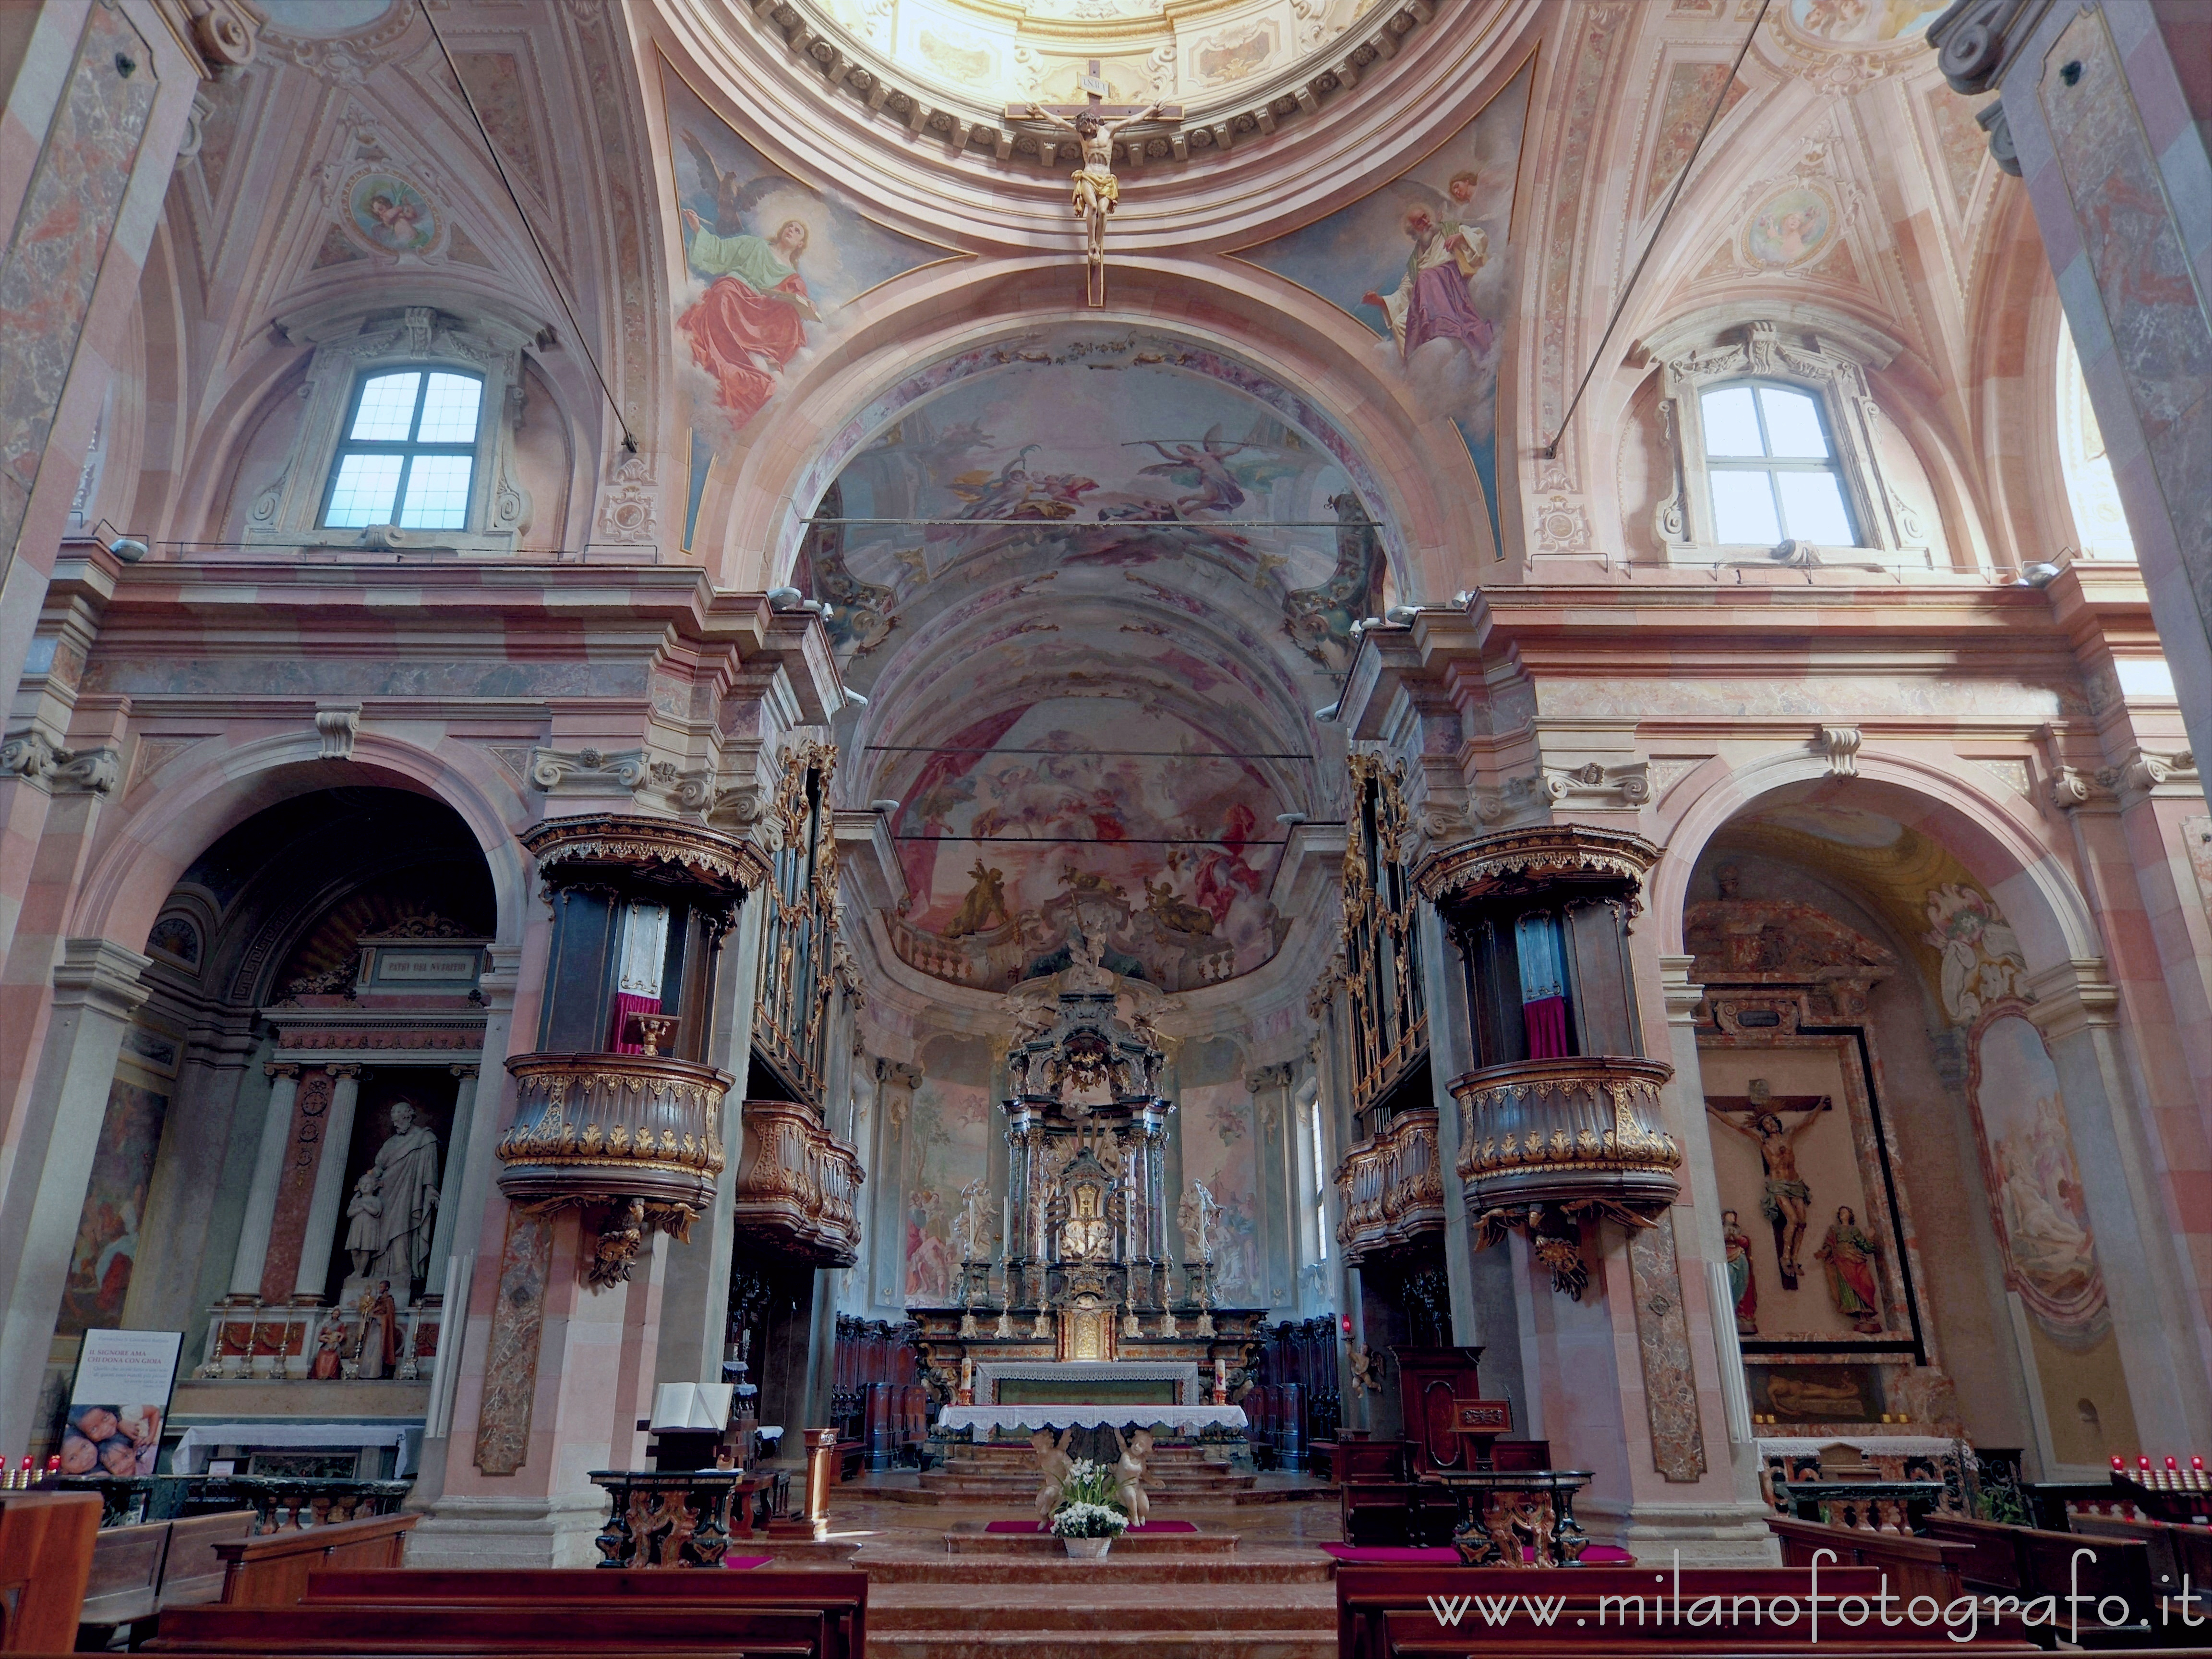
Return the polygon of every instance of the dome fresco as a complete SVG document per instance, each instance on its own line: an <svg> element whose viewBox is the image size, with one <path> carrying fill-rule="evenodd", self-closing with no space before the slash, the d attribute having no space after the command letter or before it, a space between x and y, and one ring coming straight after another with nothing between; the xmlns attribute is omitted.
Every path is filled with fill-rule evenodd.
<svg viewBox="0 0 2212 1659"><path fill-rule="evenodd" d="M1206 101L1283 75L1339 38L1374 9L1374 0L1335 0L1296 4L1285 0L1207 0L1169 6L1164 0L1030 0L1018 5L969 3L956 0L819 0L819 9L842 34L916 80L975 101L1081 101L1080 80L1096 63L1109 102Z"/></svg>

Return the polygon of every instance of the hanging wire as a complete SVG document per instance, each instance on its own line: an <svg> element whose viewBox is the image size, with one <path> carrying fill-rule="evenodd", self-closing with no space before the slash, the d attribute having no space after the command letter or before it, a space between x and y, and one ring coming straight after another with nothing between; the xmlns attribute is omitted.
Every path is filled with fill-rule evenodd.
<svg viewBox="0 0 2212 1659"><path fill-rule="evenodd" d="M1553 438L1539 453L1543 460L1557 460L1559 445L1640 277L1689 178L1707 137L1725 106L1729 92L1772 1L1761 0L1759 12L1742 42L1696 140L1672 186L1663 210L1642 253L1622 290L1597 348Z"/></svg>
<svg viewBox="0 0 2212 1659"><path fill-rule="evenodd" d="M422 12L498 175L539 259L555 295L569 322L572 338L585 356L622 430L622 446L626 452L635 454L638 445L562 286L527 211L523 206L483 119L436 23L434 14L426 5Z"/></svg>

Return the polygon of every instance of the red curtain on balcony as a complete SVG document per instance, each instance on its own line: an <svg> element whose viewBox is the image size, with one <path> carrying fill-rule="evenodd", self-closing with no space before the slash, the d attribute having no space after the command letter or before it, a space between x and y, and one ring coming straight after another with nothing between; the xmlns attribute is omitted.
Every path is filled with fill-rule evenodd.
<svg viewBox="0 0 2212 1659"><path fill-rule="evenodd" d="M1565 1057L1570 1052L1567 1044L1566 998L1563 996L1555 996L1524 1003L1522 1008L1529 1059L1543 1059Z"/></svg>

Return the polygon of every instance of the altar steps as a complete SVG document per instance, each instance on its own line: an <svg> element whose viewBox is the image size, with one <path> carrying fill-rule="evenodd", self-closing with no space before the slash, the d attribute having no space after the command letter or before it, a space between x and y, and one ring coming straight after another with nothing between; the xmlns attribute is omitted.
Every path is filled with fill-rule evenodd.
<svg viewBox="0 0 2212 1659"><path fill-rule="evenodd" d="M1038 1480L1033 1453L1025 1442L951 1443L942 1467L921 1473L916 1481L917 1502L943 1498L985 1500L1013 1504L1012 1514L1024 1513L1034 1500ZM1251 1470L1235 1468L1225 1455L1201 1446L1163 1446L1153 1449L1144 1485L1157 1503L1232 1503L1247 1501L1258 1487L1258 1478Z"/></svg>
<svg viewBox="0 0 2212 1659"><path fill-rule="evenodd" d="M1332 1563L1303 1553L1194 1559L1123 1554L1118 1542L1115 1554L1101 1562L953 1556L941 1562L887 1562L871 1569L867 1659L1088 1659L1103 1653L1159 1659L1328 1659L1337 1649Z"/></svg>

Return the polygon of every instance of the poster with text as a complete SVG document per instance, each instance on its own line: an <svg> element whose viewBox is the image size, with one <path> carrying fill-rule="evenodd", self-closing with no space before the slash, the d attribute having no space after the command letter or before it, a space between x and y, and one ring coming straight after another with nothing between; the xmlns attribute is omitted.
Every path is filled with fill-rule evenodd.
<svg viewBox="0 0 2212 1659"><path fill-rule="evenodd" d="M59 1450L63 1473L127 1476L154 1474L178 1367L183 1338L179 1332L93 1329L83 1334Z"/></svg>

